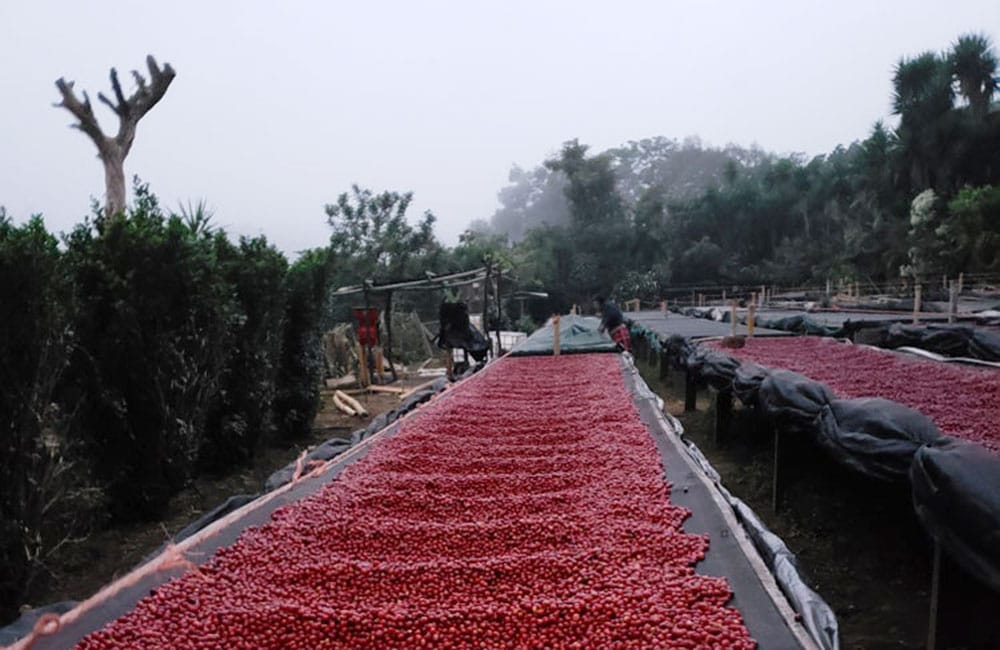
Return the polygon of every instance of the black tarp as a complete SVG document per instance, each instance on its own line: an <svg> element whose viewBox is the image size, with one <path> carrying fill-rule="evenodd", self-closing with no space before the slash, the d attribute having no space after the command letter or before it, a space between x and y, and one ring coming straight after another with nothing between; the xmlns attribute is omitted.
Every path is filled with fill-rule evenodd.
<svg viewBox="0 0 1000 650"><path fill-rule="evenodd" d="M914 507L922 524L953 558L971 575L976 576L996 591L1000 591L1000 457L975 443L947 438L939 443L922 447L916 453L910 471Z"/></svg>
<svg viewBox="0 0 1000 650"><path fill-rule="evenodd" d="M816 427L816 437L821 446L842 463L863 474L886 481L906 480L915 452L924 445L940 441L943 435L930 419L912 408L881 398L865 398L867 399L835 400L823 406Z"/></svg>
<svg viewBox="0 0 1000 650"><path fill-rule="evenodd" d="M963 357L993 362L1000 362L1000 331L964 325L942 324L908 325L894 323L882 328L879 346L893 349L901 347L915 347L949 357Z"/></svg>
<svg viewBox="0 0 1000 650"><path fill-rule="evenodd" d="M690 350L683 364L720 390L731 390L743 403L753 405L773 420L781 430L809 436L838 462L864 475L883 481L910 481L918 517L930 535L939 540L951 557L972 574L1000 592L1000 456L977 444L944 436L929 417L907 406L882 398L837 399L829 388L798 373L760 366L749 362L733 364L718 359L726 353L702 346ZM730 387L722 386L725 375L732 377Z"/></svg>
<svg viewBox="0 0 1000 650"><path fill-rule="evenodd" d="M465 349L476 361L481 362L486 359L490 345L482 333L471 324L466 304L462 302L442 302L439 309L439 316L440 330L436 339L438 347L445 349Z"/></svg>

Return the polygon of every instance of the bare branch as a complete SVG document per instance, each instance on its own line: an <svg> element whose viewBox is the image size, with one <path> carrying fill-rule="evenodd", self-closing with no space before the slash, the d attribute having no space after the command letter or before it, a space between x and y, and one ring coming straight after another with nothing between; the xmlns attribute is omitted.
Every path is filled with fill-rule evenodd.
<svg viewBox="0 0 1000 650"><path fill-rule="evenodd" d="M116 69L113 66L110 70L110 79L116 98L117 102L120 107L127 107L127 103L121 87ZM125 111L126 115L127 111Z"/></svg>
<svg viewBox="0 0 1000 650"><path fill-rule="evenodd" d="M132 74L136 84L139 89L144 92L146 88L146 82L143 76L136 70L132 70Z"/></svg>
<svg viewBox="0 0 1000 650"><path fill-rule="evenodd" d="M63 78L56 80L56 85L62 97L62 101L54 105L67 109L72 115L78 119L79 123L73 126L82 131L90 137L102 152L106 146L106 137L103 133L95 116L87 93L83 91L83 102L79 100L74 91L74 82L68 82Z"/></svg>
<svg viewBox="0 0 1000 650"><path fill-rule="evenodd" d="M168 64L164 64L162 70L158 65L153 56L149 55L146 60L147 66L149 70L150 84L138 84L138 88L128 101L131 116L136 122L155 105L163 96L176 74L172 67Z"/></svg>

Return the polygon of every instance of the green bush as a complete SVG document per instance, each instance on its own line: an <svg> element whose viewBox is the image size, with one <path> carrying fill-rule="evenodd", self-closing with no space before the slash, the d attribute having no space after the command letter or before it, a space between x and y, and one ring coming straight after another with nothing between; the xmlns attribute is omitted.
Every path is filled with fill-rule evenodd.
<svg viewBox="0 0 1000 650"><path fill-rule="evenodd" d="M214 400L232 339L228 326L235 314L235 302L218 268L214 239L190 228L180 217L165 217L147 188L138 186L136 205L125 218L100 219L78 226L68 238L66 255L77 298L74 328L79 342L71 363L67 394L78 417L74 424L81 437L89 443L96 472L105 483L113 516L122 519L156 518L164 512L170 498L192 475L209 404Z"/></svg>
<svg viewBox="0 0 1000 650"><path fill-rule="evenodd" d="M236 306L229 324L231 345L220 380L219 389L209 408L200 451L201 467L213 471L224 471L239 463L244 463L253 457L256 447L271 424L284 306L284 282L288 265L284 256L263 238L242 239L236 247L221 233L215 236L216 257L220 274L229 287Z"/></svg>
<svg viewBox="0 0 1000 650"><path fill-rule="evenodd" d="M331 263L329 250L325 249L308 250L291 267L286 277L285 288L286 300L282 333L281 351L274 406L275 422L279 435L287 439L301 438L310 432L311 425L320 404L320 383L323 379L324 363L321 341L321 335L328 303L328 288Z"/></svg>
<svg viewBox="0 0 1000 650"><path fill-rule="evenodd" d="M71 344L66 311L69 295L56 239L47 232L41 219L37 217L16 228L0 208L0 305L3 309L0 326L0 476L4 478L0 494L0 623L13 618L42 569L44 559L65 535L73 534L76 524L85 525L86 508L77 501L79 473L65 457L72 452L63 429L66 418L53 405L53 395Z"/></svg>

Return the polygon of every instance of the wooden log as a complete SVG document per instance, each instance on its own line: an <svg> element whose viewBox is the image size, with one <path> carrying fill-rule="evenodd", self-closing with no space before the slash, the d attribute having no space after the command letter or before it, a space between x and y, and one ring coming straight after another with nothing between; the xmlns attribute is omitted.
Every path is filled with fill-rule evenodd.
<svg viewBox="0 0 1000 650"><path fill-rule="evenodd" d="M406 390L400 387L388 386L377 385L373 385L368 387L367 391L380 393L401 394Z"/></svg>
<svg viewBox="0 0 1000 650"><path fill-rule="evenodd" d="M332 398L335 406L340 410L346 414L352 416L358 415L358 413L347 404L341 397L342 393L339 391L335 391Z"/></svg>
<svg viewBox="0 0 1000 650"><path fill-rule="evenodd" d="M553 337L554 335L553 344L553 356L560 356L560 317L558 314L553 316Z"/></svg>
<svg viewBox="0 0 1000 650"><path fill-rule="evenodd" d="M404 400L408 398L415 393L426 389L431 387L438 379L434 379L423 383L409 389L399 395L400 401Z"/></svg>
<svg viewBox="0 0 1000 650"><path fill-rule="evenodd" d="M359 415L364 416L368 416L368 412L362 404L354 398L341 391L335 391L334 396L335 399L339 398L343 402L352 409Z"/></svg>
<svg viewBox="0 0 1000 650"><path fill-rule="evenodd" d="M327 388L335 389L355 385L358 381L356 377L353 373L351 373L342 377L334 379L328 379L324 382Z"/></svg>

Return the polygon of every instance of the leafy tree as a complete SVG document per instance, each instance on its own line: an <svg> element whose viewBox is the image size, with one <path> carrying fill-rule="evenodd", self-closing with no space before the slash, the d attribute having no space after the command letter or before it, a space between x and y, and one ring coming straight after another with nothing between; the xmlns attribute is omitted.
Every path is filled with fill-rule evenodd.
<svg viewBox="0 0 1000 650"><path fill-rule="evenodd" d="M407 223L406 212L412 200L412 192L403 193L386 191L378 194L354 185L351 192L339 195L337 202L326 206L328 221L333 230L330 243L332 253L339 262L339 280L348 282L370 280L381 282L400 279L414 273L422 261L440 254L441 248L434 236L433 227L436 218L430 211L426 212L415 227Z"/></svg>

